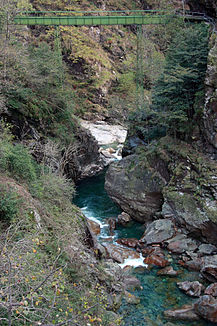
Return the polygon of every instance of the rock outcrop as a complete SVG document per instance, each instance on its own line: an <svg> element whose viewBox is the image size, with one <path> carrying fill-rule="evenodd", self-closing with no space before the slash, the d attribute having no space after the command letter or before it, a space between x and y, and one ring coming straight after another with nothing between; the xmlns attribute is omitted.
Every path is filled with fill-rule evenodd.
<svg viewBox="0 0 217 326"><path fill-rule="evenodd" d="M150 220L155 213L160 211L162 206L163 201L162 190L166 183L165 178L155 171L154 172L150 166L143 166L137 155L130 155L118 162L113 163L109 168L106 175L105 189L111 198L127 213L134 219L142 223Z"/></svg>
<svg viewBox="0 0 217 326"><path fill-rule="evenodd" d="M159 220L153 221L147 228L142 238L141 237L141 241L143 241L148 245L157 243L161 243L171 238L175 235L175 231L173 222L169 219L161 219Z"/></svg>
<svg viewBox="0 0 217 326"><path fill-rule="evenodd" d="M112 164L107 171L105 187L111 198L126 212L131 215L133 219L143 223L151 220L154 215L168 219L172 219L178 228L184 228L188 234L208 243L217 244L217 207L216 203L217 199L217 172L216 163L192 147L191 145L184 142L175 140L169 137L165 137L160 140L158 144L148 146L144 146L137 148L137 154L129 155L119 162Z"/></svg>
<svg viewBox="0 0 217 326"><path fill-rule="evenodd" d="M208 142L209 146L208 150L216 157L217 143L217 38L215 34L214 34L211 41L211 49L208 58L208 64L206 80L206 100L204 109L203 120L203 127L202 129L205 137Z"/></svg>
<svg viewBox="0 0 217 326"><path fill-rule="evenodd" d="M80 127L78 127L74 144L73 149L65 152L64 154L63 161L65 158L66 162L64 169L65 174L71 178L76 181L82 179L86 177L92 176L103 169L104 167L99 154L99 147L97 142L94 137L90 133L90 132Z"/></svg>
<svg viewBox="0 0 217 326"><path fill-rule="evenodd" d="M196 303L195 302L194 308L197 314L205 319L215 323L217 322L217 299L213 297L210 295L203 295L205 296L201 296Z"/></svg>

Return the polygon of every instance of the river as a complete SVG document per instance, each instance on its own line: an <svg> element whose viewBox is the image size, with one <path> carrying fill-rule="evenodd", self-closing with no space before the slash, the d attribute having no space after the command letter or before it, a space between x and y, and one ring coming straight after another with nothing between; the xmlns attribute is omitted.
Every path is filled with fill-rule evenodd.
<svg viewBox="0 0 217 326"><path fill-rule="evenodd" d="M181 274L177 277L162 276L158 276L157 272L160 268L145 269L141 272L135 270L136 277L141 281L142 290L134 291L133 294L140 297L140 304L135 306L128 304L123 300L122 306L118 312L123 316L123 326L179 326L183 325L188 326L214 326L215 324L204 321L197 321L193 322L183 321L175 321L169 322L163 318L163 311L169 309L178 308L185 304L190 303L194 300L183 293L177 287L176 282L188 280L193 281L197 280L202 281L197 273L192 272L188 272L177 265L175 259L167 253L173 267L177 270L181 270ZM84 180L79 183L77 187L77 193L74 202L82 210L86 217L99 223L101 227L101 234L98 241L103 241L104 238L109 236L108 229L107 219L111 217L116 217L121 211L111 200L104 189L105 172L95 176ZM144 226L133 221L127 228L119 227L115 232L113 242L118 238L140 238L144 231ZM126 264L137 265L132 260Z"/></svg>

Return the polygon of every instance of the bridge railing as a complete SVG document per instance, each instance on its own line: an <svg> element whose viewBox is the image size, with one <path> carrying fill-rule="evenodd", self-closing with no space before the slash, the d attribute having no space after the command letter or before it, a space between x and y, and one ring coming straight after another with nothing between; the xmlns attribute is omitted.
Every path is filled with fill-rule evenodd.
<svg viewBox="0 0 217 326"><path fill-rule="evenodd" d="M206 20L204 15L200 13L191 12L187 11L167 10L123 10L119 11L32 11L20 12L14 19L14 24L33 25L75 25L79 26L84 25L114 25L119 24L123 25L138 24L159 24L166 23L172 18L182 18L188 20L197 20L202 21Z"/></svg>

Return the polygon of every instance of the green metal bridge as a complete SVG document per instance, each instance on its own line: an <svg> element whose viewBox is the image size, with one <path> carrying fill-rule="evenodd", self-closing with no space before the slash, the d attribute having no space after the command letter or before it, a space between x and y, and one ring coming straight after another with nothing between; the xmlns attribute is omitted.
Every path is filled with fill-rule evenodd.
<svg viewBox="0 0 217 326"><path fill-rule="evenodd" d="M207 17L203 14L186 11L174 11L174 12L162 10L127 10L123 11L42 11L22 12L13 18L13 24L18 25L27 25L31 26L38 25L56 26L56 49L59 55L59 64L62 59L62 55L59 26L90 26L113 25L137 25L137 58L136 77L137 87L136 104L137 108L142 108L144 105L144 92L143 83L144 77L143 66L143 34L142 25L147 25L168 24L171 20L176 19L193 22L207 21ZM62 85L63 77L60 78Z"/></svg>
<svg viewBox="0 0 217 326"><path fill-rule="evenodd" d="M188 20L193 21L204 21L205 17L204 15L199 13L185 12L174 12L162 10L137 10L133 11L128 10L124 11L42 11L24 12L14 17L13 22L14 24L23 25L45 25L62 26L66 25L81 26L114 25L138 25L161 24L165 24L172 19L176 18Z"/></svg>

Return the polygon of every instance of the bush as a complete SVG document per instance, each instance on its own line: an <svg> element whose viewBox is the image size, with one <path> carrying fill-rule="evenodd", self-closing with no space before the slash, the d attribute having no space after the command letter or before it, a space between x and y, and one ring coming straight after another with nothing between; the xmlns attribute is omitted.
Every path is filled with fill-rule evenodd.
<svg viewBox="0 0 217 326"><path fill-rule="evenodd" d="M23 180L27 182L31 182L37 178L37 172L39 172L39 167L33 159L31 155L25 147L21 144L13 145L12 141L14 137L11 132L11 126L7 123L2 120L0 122L0 172L8 172L10 176L11 176L19 180Z"/></svg>
<svg viewBox="0 0 217 326"><path fill-rule="evenodd" d="M63 208L65 202L71 201L72 197L75 192L75 189L73 183L65 178L66 177L56 175L54 174L46 174L40 176L37 181L33 182L31 185L31 191L32 195L52 206L55 206Z"/></svg>
<svg viewBox="0 0 217 326"><path fill-rule="evenodd" d="M10 190L6 189L6 187L0 186L0 221L3 222L9 222L17 216L18 212L18 205L20 201L20 199L18 199L17 194L13 192Z"/></svg>
<svg viewBox="0 0 217 326"><path fill-rule="evenodd" d="M4 141L3 140L0 144L1 149L0 152L0 170L3 172L9 172L9 175L13 176L15 179L19 180L23 180L27 182L30 182L36 179L37 175L37 171L36 164L33 160L27 149L22 145L20 144L14 145Z"/></svg>

